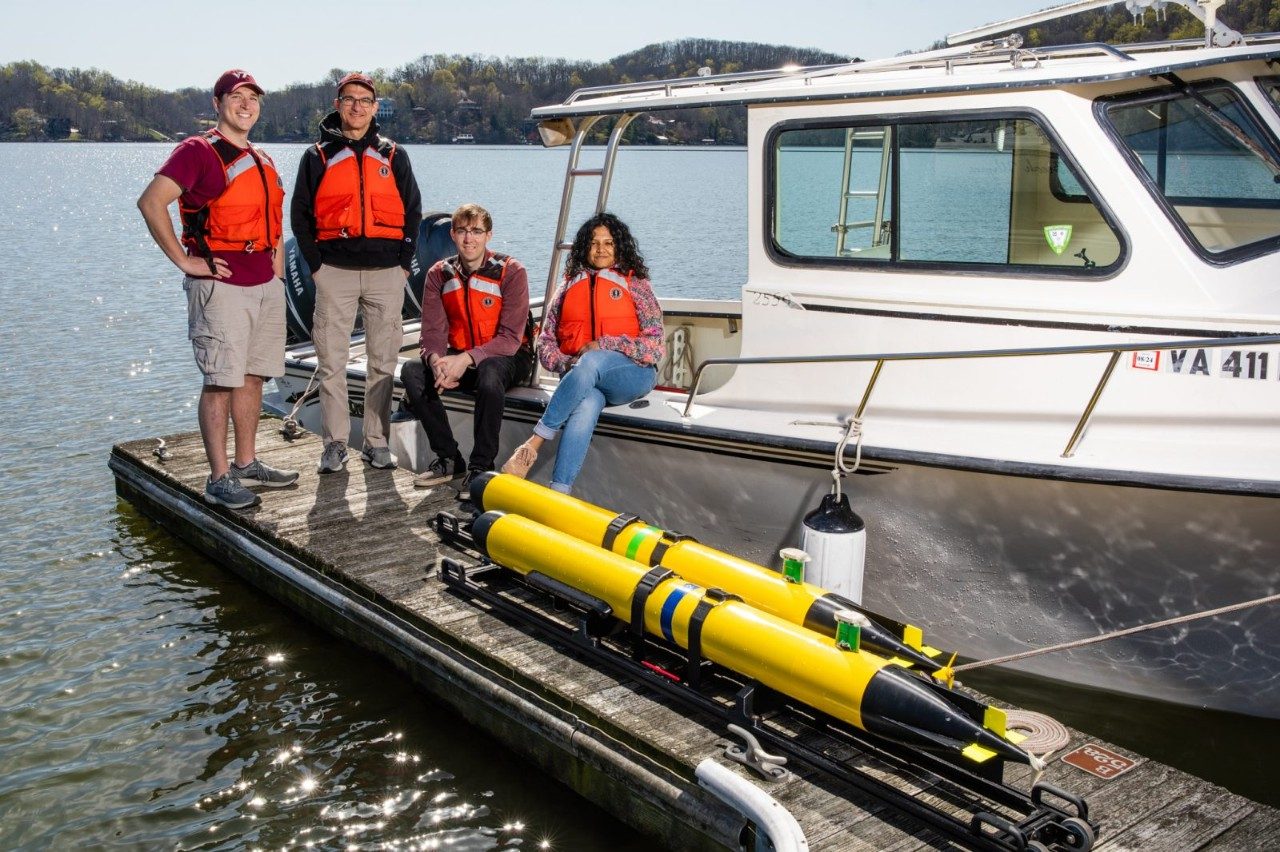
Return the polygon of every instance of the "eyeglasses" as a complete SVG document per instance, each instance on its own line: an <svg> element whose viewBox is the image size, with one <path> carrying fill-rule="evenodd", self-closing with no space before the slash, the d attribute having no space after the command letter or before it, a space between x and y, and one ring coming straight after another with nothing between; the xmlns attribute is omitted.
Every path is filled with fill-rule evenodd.
<svg viewBox="0 0 1280 852"><path fill-rule="evenodd" d="M362 107L366 108L370 108L375 104L375 99L370 97L357 97L346 95L338 99L342 105L349 108L357 104Z"/></svg>
<svg viewBox="0 0 1280 852"><path fill-rule="evenodd" d="M489 232L485 229L476 227L468 228L458 228L456 227L452 229L453 233L461 237L466 236L470 236L474 238L478 238Z"/></svg>

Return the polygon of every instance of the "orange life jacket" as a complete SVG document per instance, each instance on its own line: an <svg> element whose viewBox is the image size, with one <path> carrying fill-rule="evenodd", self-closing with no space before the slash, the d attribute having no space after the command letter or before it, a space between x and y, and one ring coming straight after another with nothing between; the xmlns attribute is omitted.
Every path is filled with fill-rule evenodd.
<svg viewBox="0 0 1280 852"><path fill-rule="evenodd" d="M361 237L400 240L404 238L405 209L391 168L396 146L394 142L378 136L377 143L359 151L343 144L329 157L332 143L316 143L325 170L316 192L314 206L318 241Z"/></svg>
<svg viewBox="0 0 1280 852"><path fill-rule="evenodd" d="M212 129L202 136L220 158L226 178L226 186L222 193L200 208L179 206L183 228L182 243L207 258L212 251L240 251L249 252L273 249L280 238L282 225L283 183L270 158L257 147L240 148Z"/></svg>
<svg viewBox="0 0 1280 852"><path fill-rule="evenodd" d="M462 269L447 261L441 262L446 278L441 290L443 304L448 322L448 344L451 349L465 351L488 343L497 333L503 301L501 283L509 258L506 254L492 253L479 269L466 278Z"/></svg>
<svg viewBox="0 0 1280 852"><path fill-rule="evenodd" d="M604 336L621 336L638 337L640 333L639 319L631 292L632 274L625 275L615 268L601 270L584 270L566 283L557 330L557 342L562 352L570 356L576 355L587 343Z"/></svg>

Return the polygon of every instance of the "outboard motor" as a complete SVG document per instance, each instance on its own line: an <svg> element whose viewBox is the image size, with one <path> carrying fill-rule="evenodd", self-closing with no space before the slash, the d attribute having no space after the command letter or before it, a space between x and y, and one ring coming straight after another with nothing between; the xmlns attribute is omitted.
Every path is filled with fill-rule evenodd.
<svg viewBox="0 0 1280 852"><path fill-rule="evenodd" d="M298 248L296 238L290 237L285 243L285 252L286 340L290 345L310 340L315 306L315 286L311 276L309 267Z"/></svg>
<svg viewBox="0 0 1280 852"><path fill-rule="evenodd" d="M406 279L406 291L402 316L407 320L420 318L422 313L421 302L427 271L438 261L456 253L456 247L451 236L451 214L438 212L424 213L420 226L411 275Z"/></svg>
<svg viewBox="0 0 1280 852"><path fill-rule="evenodd" d="M408 321L421 317L421 298L427 271L435 262L456 253L456 248L451 238L451 214L434 212L425 214L420 225L411 274L406 280L402 317ZM298 248L296 238L291 237L285 244L286 317L287 341L290 345L304 342L311 339L316 298L315 285L308 265ZM362 329L362 317L357 315L355 330Z"/></svg>

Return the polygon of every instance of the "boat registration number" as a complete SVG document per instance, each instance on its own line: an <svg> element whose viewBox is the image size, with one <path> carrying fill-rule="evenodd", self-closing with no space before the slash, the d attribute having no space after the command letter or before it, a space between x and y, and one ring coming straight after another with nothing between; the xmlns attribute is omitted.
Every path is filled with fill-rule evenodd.
<svg viewBox="0 0 1280 852"><path fill-rule="evenodd" d="M1265 380L1280 378L1280 354L1264 350L1223 349L1211 348L1189 348L1139 351L1131 353L1130 367L1136 370L1194 376Z"/></svg>

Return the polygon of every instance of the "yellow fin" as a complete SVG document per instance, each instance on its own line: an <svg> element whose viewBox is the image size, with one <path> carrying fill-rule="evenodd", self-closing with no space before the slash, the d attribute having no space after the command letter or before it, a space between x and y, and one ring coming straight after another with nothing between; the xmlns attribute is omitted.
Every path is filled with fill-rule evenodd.
<svg viewBox="0 0 1280 852"><path fill-rule="evenodd" d="M923 642L923 633L921 629L913 625L904 625L902 640L905 644L915 649L921 650Z"/></svg>
<svg viewBox="0 0 1280 852"><path fill-rule="evenodd" d="M990 705L985 708L983 726L988 729L1003 737L1007 737L1007 714L1003 709Z"/></svg>
<svg viewBox="0 0 1280 852"><path fill-rule="evenodd" d="M931 646L925 645L920 648L921 652L930 657L937 657L944 653L940 650Z"/></svg>
<svg viewBox="0 0 1280 852"><path fill-rule="evenodd" d="M967 745L961 752L964 756L975 762L981 763L996 756L995 752L975 743Z"/></svg>

